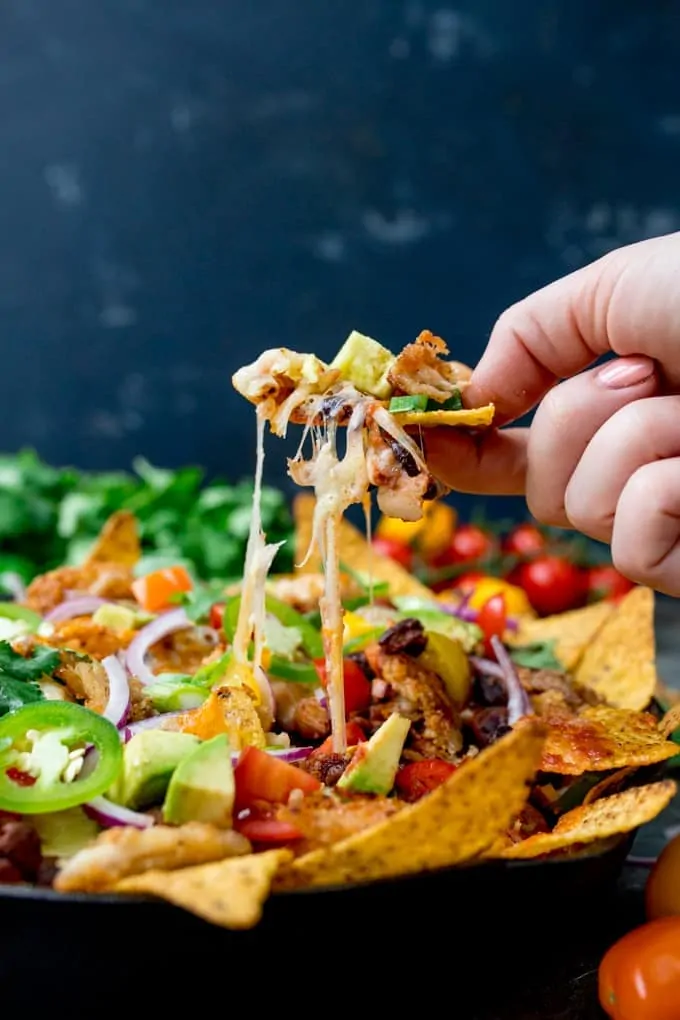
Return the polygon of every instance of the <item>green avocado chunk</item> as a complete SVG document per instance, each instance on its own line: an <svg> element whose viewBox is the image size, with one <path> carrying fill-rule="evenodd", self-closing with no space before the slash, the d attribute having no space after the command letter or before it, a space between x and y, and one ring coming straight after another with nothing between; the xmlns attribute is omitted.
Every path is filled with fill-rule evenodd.
<svg viewBox="0 0 680 1020"><path fill-rule="evenodd" d="M405 740L410 727L410 721L396 713L392 713L366 743L359 744L352 759L337 784L338 788L354 792L388 795L393 786Z"/></svg>
<svg viewBox="0 0 680 1020"><path fill-rule="evenodd" d="M353 330L329 367L339 370L343 378L349 381L360 391L381 399L388 399L392 393L392 386L388 379L388 373L396 359L389 350L373 339Z"/></svg>
<svg viewBox="0 0 680 1020"><path fill-rule="evenodd" d="M229 742L226 734L222 734L200 744L176 769L170 781L163 806L163 820L167 823L180 825L193 820L208 823L223 828L231 828L235 791L234 777Z"/></svg>
<svg viewBox="0 0 680 1020"><path fill-rule="evenodd" d="M123 756L123 767L108 797L117 803L132 810L141 810L161 803L175 769L201 742L193 735L177 732L152 729L139 731L125 746Z"/></svg>

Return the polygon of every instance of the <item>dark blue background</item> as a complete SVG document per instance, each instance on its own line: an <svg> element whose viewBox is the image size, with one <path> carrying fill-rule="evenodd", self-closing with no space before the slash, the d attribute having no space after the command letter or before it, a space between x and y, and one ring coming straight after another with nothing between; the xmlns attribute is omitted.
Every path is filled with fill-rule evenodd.
<svg viewBox="0 0 680 1020"><path fill-rule="evenodd" d="M232 370L267 346L284 345L329 355L355 327L397 348L426 327L446 337L455 356L474 363L504 305L620 244L678 228L680 221L678 166L680 151L680 7L671 0L459 0L454 4L407 0L4 0L0 12L0 300L2 440L6 451L31 443L49 460L99 468L126 466L137 452L169 465L197 461L236 478L252 468L253 414L229 387ZM268 479L282 481L283 459L269 456Z"/></svg>

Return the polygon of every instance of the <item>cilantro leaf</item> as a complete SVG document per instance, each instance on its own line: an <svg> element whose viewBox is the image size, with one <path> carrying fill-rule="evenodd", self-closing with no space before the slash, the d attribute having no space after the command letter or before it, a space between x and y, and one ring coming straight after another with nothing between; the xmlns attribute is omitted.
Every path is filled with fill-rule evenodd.
<svg viewBox="0 0 680 1020"><path fill-rule="evenodd" d="M9 680L21 682L28 682L35 681L46 675L51 675L60 663L60 652L45 646L38 646L34 648L30 657L26 658L13 650L9 642L3 640L0 644L0 680Z"/></svg>
<svg viewBox="0 0 680 1020"><path fill-rule="evenodd" d="M4 674L0 673L0 717L29 704L45 700L43 693L37 685L31 682L25 682L9 678Z"/></svg>
<svg viewBox="0 0 680 1020"><path fill-rule="evenodd" d="M532 669L549 669L563 671L565 666L556 656L554 652L555 641L534 642L526 645L509 648L511 659L519 666Z"/></svg>

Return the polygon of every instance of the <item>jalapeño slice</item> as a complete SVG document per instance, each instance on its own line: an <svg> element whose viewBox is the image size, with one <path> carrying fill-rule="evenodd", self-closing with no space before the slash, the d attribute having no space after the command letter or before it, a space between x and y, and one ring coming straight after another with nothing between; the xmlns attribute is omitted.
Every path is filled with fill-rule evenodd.
<svg viewBox="0 0 680 1020"><path fill-rule="evenodd" d="M123 753L119 732L110 721L82 706L69 702L46 701L26 706L0 719L0 809L25 814L39 814L58 811L82 804L102 794L111 787L122 765ZM79 773L85 752L91 748L96 755L94 767L82 779Z"/></svg>

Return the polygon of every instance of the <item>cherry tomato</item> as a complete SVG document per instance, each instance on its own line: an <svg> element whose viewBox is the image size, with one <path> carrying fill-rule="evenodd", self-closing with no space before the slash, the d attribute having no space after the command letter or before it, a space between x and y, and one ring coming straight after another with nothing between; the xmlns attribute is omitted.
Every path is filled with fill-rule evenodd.
<svg viewBox="0 0 680 1020"><path fill-rule="evenodd" d="M602 959L599 970L599 1001L606 1014L614 1020L677 1020L680 1015L680 917L666 917L647 923L627 934L611 947Z"/></svg>
<svg viewBox="0 0 680 1020"><path fill-rule="evenodd" d="M345 709L347 715L365 708L370 704L371 696L371 685L360 666L353 660L345 657L343 666L344 682ZM327 686L326 666L324 659L314 659L314 665L318 673L321 686L326 690Z"/></svg>
<svg viewBox="0 0 680 1020"><path fill-rule="evenodd" d="M248 818L238 821L235 826L239 832L253 843L285 843L302 838L303 834L296 826L289 822L272 818L256 818Z"/></svg>
<svg viewBox="0 0 680 1020"><path fill-rule="evenodd" d="M216 603L211 607L209 617L209 625L214 629L219 631L222 629L225 607L225 603Z"/></svg>
<svg viewBox="0 0 680 1020"><path fill-rule="evenodd" d="M647 917L652 920L665 916L680 915L680 834L668 843L658 858L651 871L646 884L645 895Z"/></svg>
<svg viewBox="0 0 680 1020"><path fill-rule="evenodd" d="M629 592L635 585L616 570L614 565L604 565L591 567L587 576L587 589L589 598L594 601L605 600L616 601Z"/></svg>
<svg viewBox="0 0 680 1020"><path fill-rule="evenodd" d="M565 558L551 555L544 555L519 565L509 575L508 580L524 589L533 608L539 615L544 616L562 613L582 605L585 600L587 592L587 579L585 571Z"/></svg>
<svg viewBox="0 0 680 1020"><path fill-rule="evenodd" d="M438 759L429 759L410 763L400 769L395 779L395 788L402 798L409 801L415 801L439 786L449 778L456 770L456 766L446 761Z"/></svg>
<svg viewBox="0 0 680 1020"><path fill-rule="evenodd" d="M346 726L346 736L347 746L351 747L361 743L366 742L367 738L360 726L355 721L349 721ZM333 739L330 735L312 754L333 754Z"/></svg>
<svg viewBox="0 0 680 1020"><path fill-rule="evenodd" d="M506 628L507 620L506 599L502 593L491 597L481 608L478 613L476 622L484 634L484 641L487 654L493 655L491 639L494 635L502 638Z"/></svg>
<svg viewBox="0 0 680 1020"><path fill-rule="evenodd" d="M394 538L387 538L375 537L372 542L373 549L378 553L394 560L406 569L410 569L413 562L413 552L409 545Z"/></svg>
<svg viewBox="0 0 680 1020"><path fill-rule="evenodd" d="M299 789L306 793L321 789L321 783L312 775L255 747L249 746L242 750L234 771L234 776L236 791L236 802L238 810L249 807L254 801L267 801L273 803L286 803L289 795L295 789Z"/></svg>
<svg viewBox="0 0 680 1020"><path fill-rule="evenodd" d="M518 525L503 539L502 547L504 552L524 557L530 557L543 551L546 546L546 539L544 535L536 525L527 522Z"/></svg>
<svg viewBox="0 0 680 1020"><path fill-rule="evenodd" d="M489 576L479 571L469 571L459 576L451 586L456 588L460 592L465 595L473 592L480 582L486 581Z"/></svg>
<svg viewBox="0 0 680 1020"><path fill-rule="evenodd" d="M487 557L494 551L495 545L493 537L481 528L475 525L461 525L454 532L446 549L432 559L433 565L437 567L443 567L454 564L481 560Z"/></svg>

